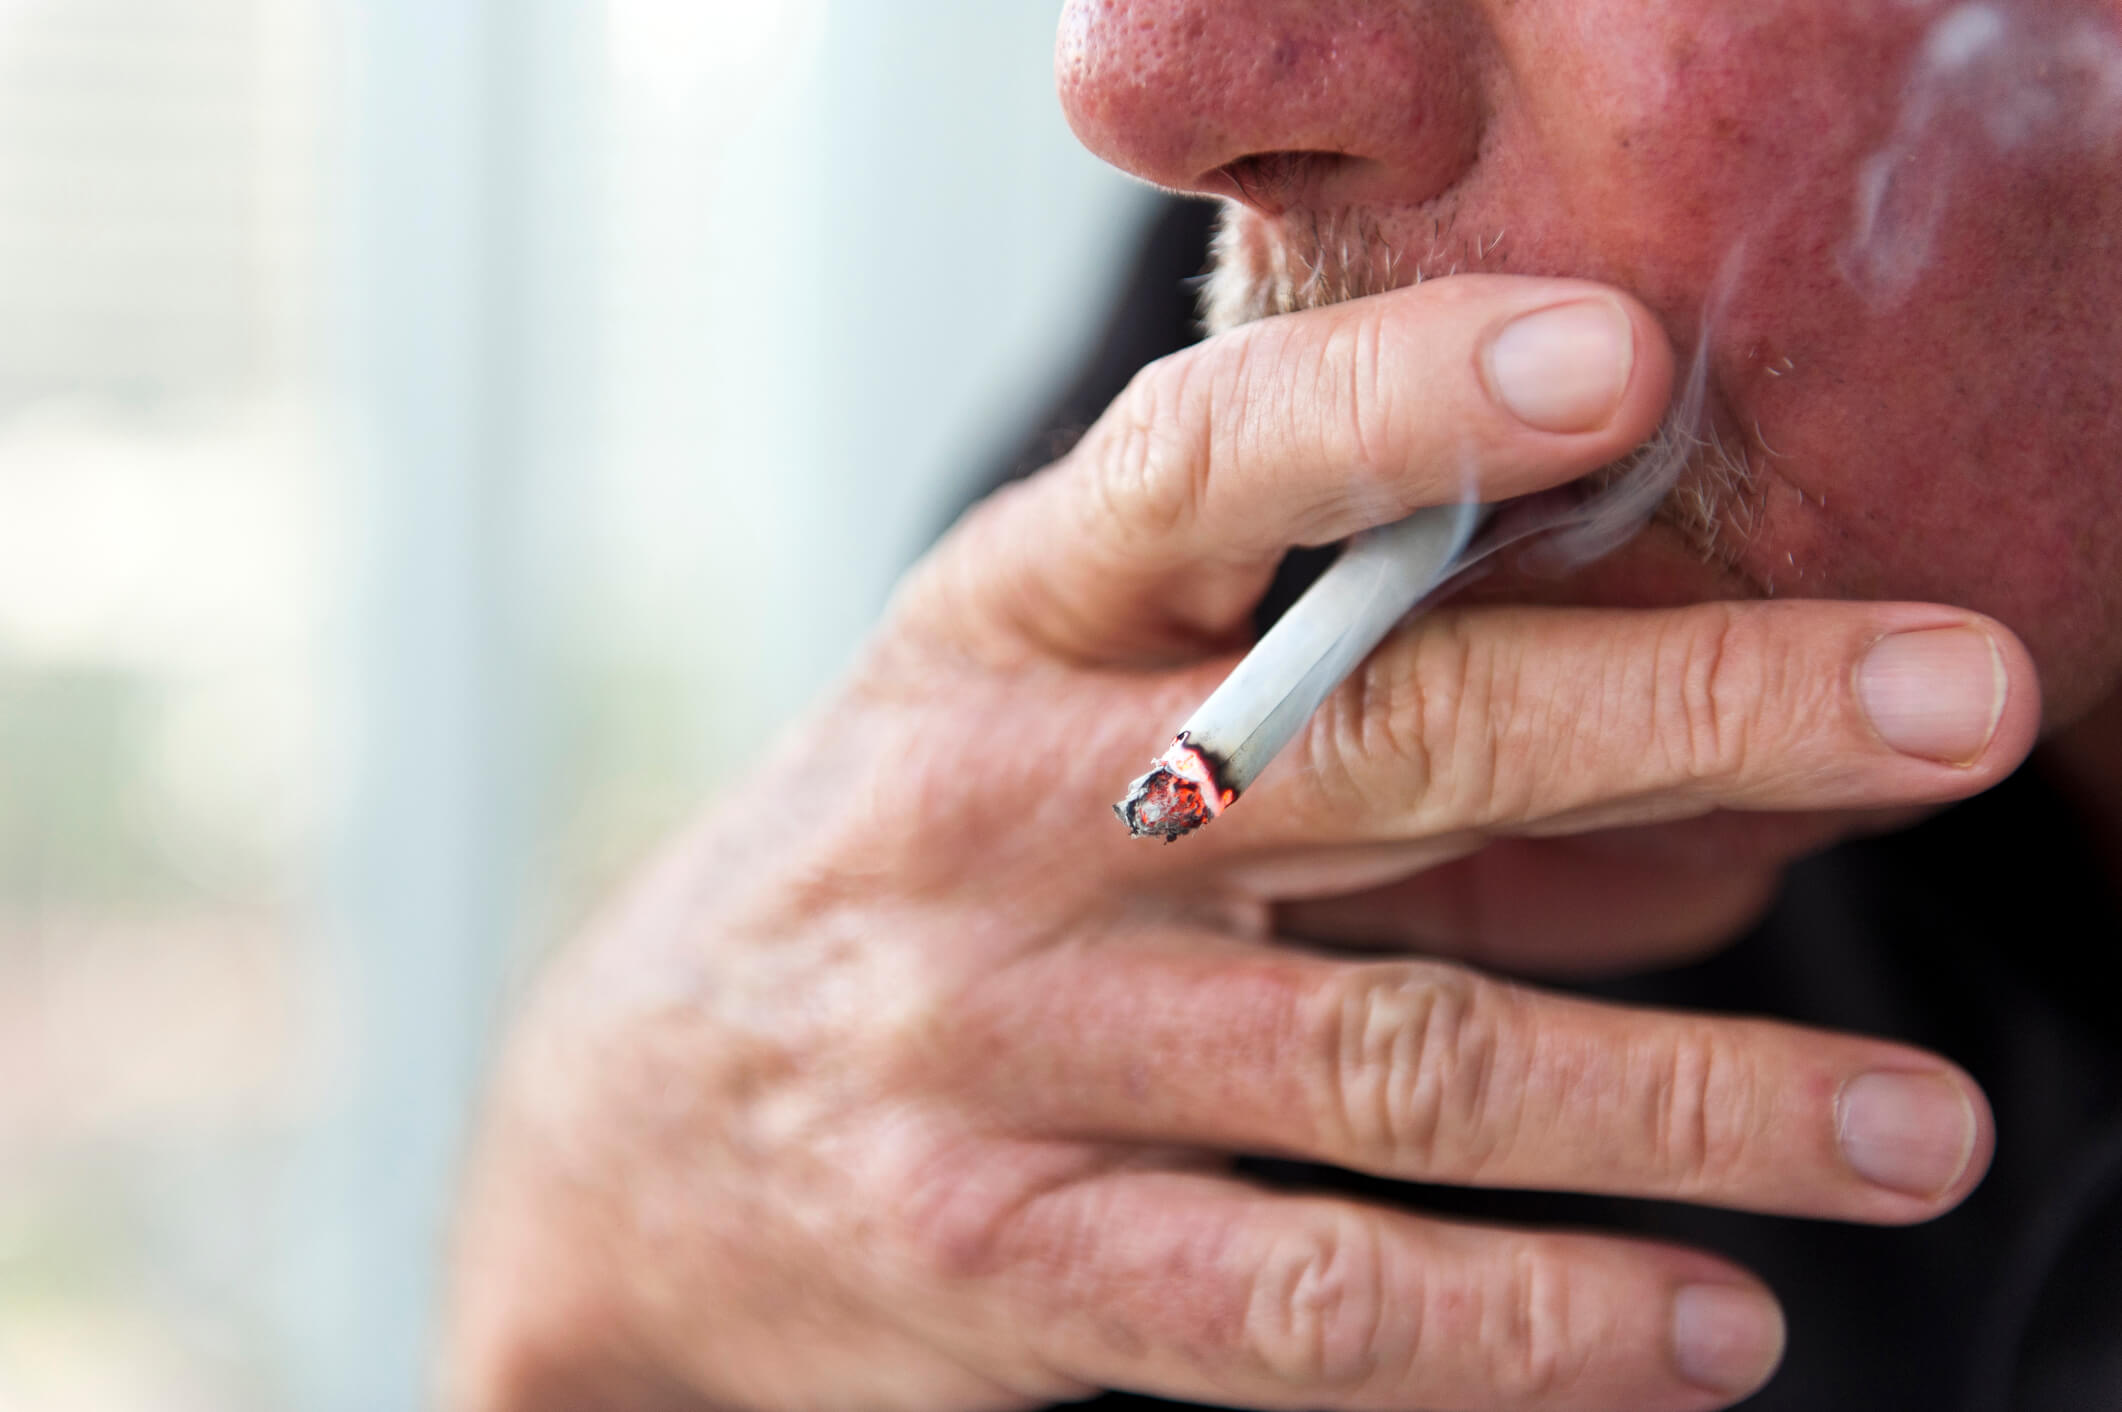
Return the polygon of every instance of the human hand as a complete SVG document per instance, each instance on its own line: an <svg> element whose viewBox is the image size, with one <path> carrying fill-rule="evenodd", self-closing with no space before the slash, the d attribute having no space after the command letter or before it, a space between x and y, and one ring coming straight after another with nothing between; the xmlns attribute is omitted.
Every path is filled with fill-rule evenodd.
<svg viewBox="0 0 2122 1412"><path fill-rule="evenodd" d="M1230 1153L1275 1153L1426 1182L1626 1194L1855 1221L1917 1222L1955 1205L1981 1176L1992 1140L1985 1104L1966 1075L1907 1046L1750 1020L1636 1011L1545 995L1465 969L1467 958L1527 971L1657 960L1726 937L1761 905L1781 860L1871 812L1962 797L2001 779L2032 744L2039 693L2026 653L2001 626L1949 607L1828 602L1712 603L1655 612L1495 605L1436 613L1389 640L1235 810L1175 848L1131 842L1109 801L1232 663L1280 554L1456 497L1468 473L1491 499L1562 481L1623 455L1652 428L1670 390L1670 351L1635 303L1579 282L1465 277L1247 327L1148 369L1070 456L978 509L908 579L852 680L549 975L506 1060L464 1217L449 1360L458 1407L1017 1409L1117 1386L1249 1407L1687 1409L1726 1405L1768 1376L1782 1339L1772 1298L1744 1272L1710 1255L1595 1235L1487 1230L1339 1199L1263 1192L1229 1174ZM1590 312L1538 347L1496 340L1512 317L1577 301ZM1532 425L1503 409L1501 373L1514 361L1542 372ZM1424 959L1326 957L1293 937L1419 949ZM1600 311L1628 334L1602 353Z"/></svg>

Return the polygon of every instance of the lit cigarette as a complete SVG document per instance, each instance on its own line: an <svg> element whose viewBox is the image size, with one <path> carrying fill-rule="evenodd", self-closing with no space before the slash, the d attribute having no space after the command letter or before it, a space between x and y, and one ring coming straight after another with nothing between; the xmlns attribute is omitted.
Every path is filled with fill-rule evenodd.
<svg viewBox="0 0 2122 1412"><path fill-rule="evenodd" d="M1292 738L1325 699L1420 602L1455 572L1483 513L1478 507L1435 507L1354 537L1339 557L1275 624L1181 729L1174 743L1131 788L1114 810L1135 836L1173 841L1206 825L1239 797Z"/></svg>

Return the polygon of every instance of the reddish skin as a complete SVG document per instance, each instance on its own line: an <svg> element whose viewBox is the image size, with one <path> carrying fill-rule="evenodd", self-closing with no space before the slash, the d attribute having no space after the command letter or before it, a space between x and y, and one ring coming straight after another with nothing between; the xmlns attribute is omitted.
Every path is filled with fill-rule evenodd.
<svg viewBox="0 0 2122 1412"><path fill-rule="evenodd" d="M553 971L502 1066L462 1226L446 1362L452 1403L470 1412L576 1408L1022 1408L1116 1384L1253 1406L1706 1410L1764 1377L1775 1347L1714 1387L1679 1367L1668 1317L1682 1285L1753 1288L1714 1256L1583 1235L1491 1234L1342 1202L1273 1199L1222 1176L1228 1152L1274 1150L1417 1180L1616 1192L1887 1224L1936 1216L1978 1182L1994 1136L1971 1080L1906 1047L1755 1022L1588 1007L1429 962L1349 963L1277 943L1314 936L1547 973L1651 964L1719 943L1759 910L1784 860L1837 835L1995 784L2033 744L2044 679L2056 721L2085 715L2119 671L2110 465L2117 184L2073 171L1979 172L1930 277L1891 315L1856 309L1832 272L1855 162L1893 121L1883 96L1914 31L1906 7L1827 0L1467 0L1084 0L1062 23L1062 95L1088 143L1163 185L1224 191L1223 164L1254 153L1344 152L1250 186L1265 211L1359 204L1414 259L1433 222L1508 236L1489 266L1608 279L1638 296L1633 380L1609 423L1569 438L1500 428L1473 371L1495 320L1596 290L1467 278L1259 326L1153 369L1069 458L974 513L913 576L820 730L802 731ZM1671 388L1665 329L1690 331L1732 233L1761 242L1714 349L1719 416L1782 450L1763 528L1727 578L1657 531L1557 595L1625 610L1451 609L1385 645L1231 815L1176 849L1131 844L1107 810L1148 749L1227 672L1281 549L1360 529L1359 513L1450 498L1422 476L1473 440L1495 496L1551 485L1620 455L1649 431ZM1853 704L1856 663L1882 634L1966 626L1989 642L2009 691L1994 737L1964 766L1890 755ZM1927 1074L1953 1085L1974 1123L1955 1176L1922 1190L1866 1182L1837 1147L1837 1097L1857 1074ZM1931 603L1791 603L1632 611L1763 589L1797 566L1808 594L1927 597L1986 608L2028 639ZM2072 732L2081 758L2118 756L2111 705ZM1021 745L966 769L968 741Z"/></svg>
<svg viewBox="0 0 2122 1412"><path fill-rule="evenodd" d="M1895 309L1869 308L1838 272L1837 252L1852 230L1858 164L1894 131L1898 85L1919 34L1949 6L1707 0L1501 0L1461 5L1295 0L1074 0L1063 18L1057 60L1062 99L1077 134L1104 158L1166 188L1240 196L1224 165L1247 155L1309 149L1352 158L1250 213L1261 238L1276 239L1271 219L1353 207L1377 219L1388 242L1412 263L1429 249L1434 222L1450 233L1434 266L1607 280L1645 300L1686 348L1726 250L1745 235L1751 256L1715 341L1713 392L1726 428L1760 430L1782 459L1751 451L1768 478L1765 519L1728 580L1703 570L1691 548L1643 543L1573 587L1570 596L1632 605L1752 592L1953 602L2011 624L2040 662L2052 721L2071 720L2113 691L2122 668L2122 405L2114 384L2122 359L2122 185L2112 180L2122 149L2115 133L2042 160L1976 162L1966 173L1927 270ZM1485 261L1466 247L1505 234Z"/></svg>

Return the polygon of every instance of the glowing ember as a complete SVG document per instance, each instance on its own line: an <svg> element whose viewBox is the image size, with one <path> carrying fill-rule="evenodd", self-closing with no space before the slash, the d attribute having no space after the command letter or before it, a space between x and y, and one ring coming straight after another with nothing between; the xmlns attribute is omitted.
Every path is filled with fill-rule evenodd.
<svg viewBox="0 0 2122 1412"><path fill-rule="evenodd" d="M1125 799L1113 808L1136 838L1162 837L1168 844L1199 829L1219 815L1238 796L1220 783L1221 763L1192 744L1183 732L1169 749L1154 762L1153 769L1132 784Z"/></svg>

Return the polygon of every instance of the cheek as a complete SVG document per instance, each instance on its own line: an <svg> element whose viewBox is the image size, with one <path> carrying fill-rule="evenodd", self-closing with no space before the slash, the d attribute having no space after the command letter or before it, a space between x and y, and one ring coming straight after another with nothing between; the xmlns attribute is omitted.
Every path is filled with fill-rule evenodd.
<svg viewBox="0 0 2122 1412"><path fill-rule="evenodd" d="M1496 32L1500 66L1492 90L1494 176L1545 186L1554 209L1598 234L1602 253L1620 269L1640 270L1643 291L1671 306L1694 302L1740 243L1750 247L1749 264L1806 256L1824 221L1846 226L1852 203L1851 178L1862 155L1884 143L1896 117L1879 81L1905 54L1915 30L1907 20L1853 19L1844 0L1790 0L1766 5L1743 0L1556 1L1503 9L1515 23Z"/></svg>
<svg viewBox="0 0 2122 1412"><path fill-rule="evenodd" d="M1662 313L1681 342L1690 344L1708 291L1741 245L1745 246L1743 289L1764 288L1784 272L1822 258L1823 231L1848 225L1852 178L1862 153L1883 141L1893 119L1884 102L1856 108L1848 94L1876 91L1876 78L1855 89L1851 71L1885 64L1891 35L1854 33L1833 18L1843 5L1773 5L1774 24L1755 16L1762 7L1715 0L1524 0L1497 7L1484 85L1488 107L1479 162L1443 204L1457 256L1470 238L1506 237L1491 269L1599 277L1629 289Z"/></svg>
<svg viewBox="0 0 2122 1412"><path fill-rule="evenodd" d="M1512 232L1503 257L1510 270L1583 274L1627 286L1660 311L1682 347L1691 345L1720 272L1731 280L1712 329L1713 368L1726 433L1744 442L1759 479L1740 565L1751 580L1781 594L1945 600L1995 615L2022 635L2042 664L2055 715L2070 715L2115 681L2122 657L2122 471L2114 373L2122 364L2114 236L2122 227L2112 150L1959 161L1920 247L1885 252L1907 261L1907 278L1883 293L1854 260L1866 160L1892 140L1900 113L1898 78L1919 32L1909 18L1851 16L1874 6L1599 3L1509 6L1525 23L1498 34L1502 62L1485 159L1458 196L1461 214Z"/></svg>
<svg viewBox="0 0 2122 1412"><path fill-rule="evenodd" d="M1758 465L1768 471L1752 568L1786 593L1950 601L1994 615L2022 635L2042 665L2054 715L2069 716L2114 683L2122 654L2122 461L2115 370L2122 367L2116 263L2098 249L2122 215L2112 179L2072 161L2041 159L1963 168L1904 288L1883 299L1852 278L1848 234L1834 207L1798 208L1779 253L1741 299L1720 345L1720 384Z"/></svg>

